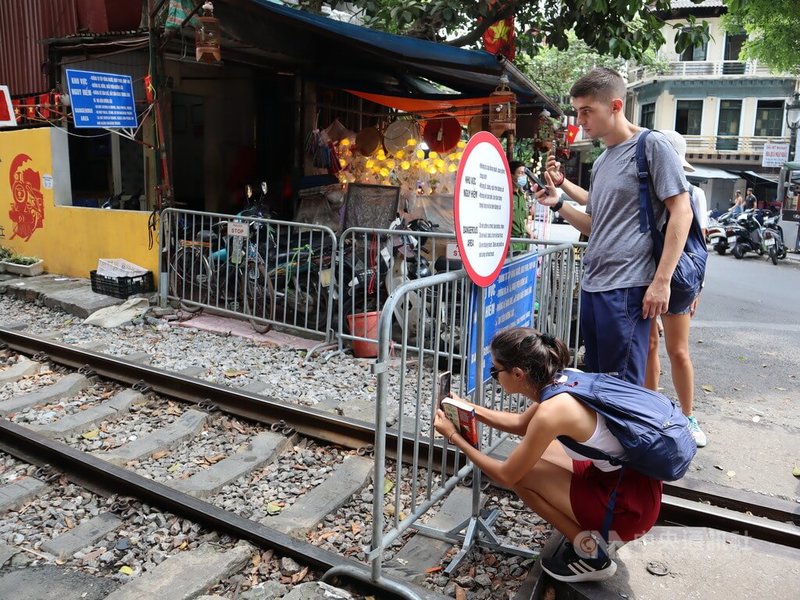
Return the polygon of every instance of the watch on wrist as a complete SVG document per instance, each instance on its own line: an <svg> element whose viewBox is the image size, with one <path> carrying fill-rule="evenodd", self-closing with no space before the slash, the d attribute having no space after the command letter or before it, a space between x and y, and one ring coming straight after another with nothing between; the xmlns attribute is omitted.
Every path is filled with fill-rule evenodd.
<svg viewBox="0 0 800 600"><path fill-rule="evenodd" d="M555 205L551 206L550 205L550 210L554 212L558 212L563 206L564 202L563 199L559 199L559 200Z"/></svg>

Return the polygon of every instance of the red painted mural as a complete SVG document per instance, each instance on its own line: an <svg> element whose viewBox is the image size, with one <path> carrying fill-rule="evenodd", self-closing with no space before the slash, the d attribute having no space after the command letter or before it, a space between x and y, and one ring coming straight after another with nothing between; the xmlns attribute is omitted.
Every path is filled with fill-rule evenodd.
<svg viewBox="0 0 800 600"><path fill-rule="evenodd" d="M35 231L43 226L44 218L44 201L42 191L42 178L39 172L25 164L32 160L27 154L18 154L11 163L9 174L13 202L8 214L13 224L13 234L10 239L20 236L25 242L29 240Z"/></svg>

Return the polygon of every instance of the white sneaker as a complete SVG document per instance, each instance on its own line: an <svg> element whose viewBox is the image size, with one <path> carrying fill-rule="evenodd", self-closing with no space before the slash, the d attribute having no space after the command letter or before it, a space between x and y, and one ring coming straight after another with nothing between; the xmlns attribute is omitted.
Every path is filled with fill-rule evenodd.
<svg viewBox="0 0 800 600"><path fill-rule="evenodd" d="M704 432L700 428L696 418L693 415L688 418L689 423L688 427L696 443L697 447L703 447L707 445L707 438Z"/></svg>

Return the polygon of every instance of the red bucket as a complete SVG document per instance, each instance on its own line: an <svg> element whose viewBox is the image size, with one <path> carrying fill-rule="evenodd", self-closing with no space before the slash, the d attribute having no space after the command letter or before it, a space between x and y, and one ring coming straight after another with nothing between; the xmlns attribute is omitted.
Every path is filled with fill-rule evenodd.
<svg viewBox="0 0 800 600"><path fill-rule="evenodd" d="M346 316L350 332L355 336L377 340L378 334L378 326L380 315L380 311L374 312L350 314ZM378 356L378 343L361 340L352 340L352 349L354 357L363 358L373 358Z"/></svg>

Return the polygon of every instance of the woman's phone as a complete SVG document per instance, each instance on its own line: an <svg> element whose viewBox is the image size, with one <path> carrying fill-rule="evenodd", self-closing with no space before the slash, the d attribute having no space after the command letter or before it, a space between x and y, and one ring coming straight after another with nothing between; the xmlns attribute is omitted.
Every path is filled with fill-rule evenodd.
<svg viewBox="0 0 800 600"><path fill-rule="evenodd" d="M437 379L437 404L441 407L442 401L450 395L451 389L451 371L446 371L438 374Z"/></svg>

